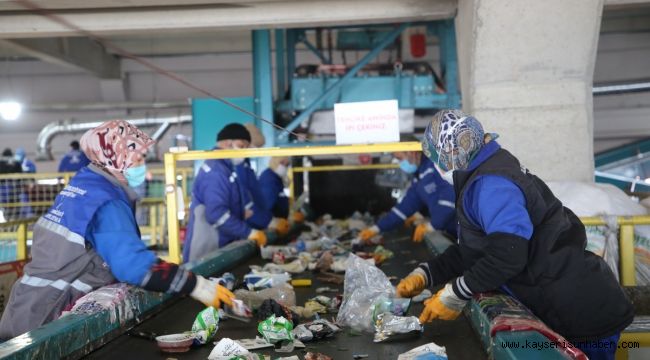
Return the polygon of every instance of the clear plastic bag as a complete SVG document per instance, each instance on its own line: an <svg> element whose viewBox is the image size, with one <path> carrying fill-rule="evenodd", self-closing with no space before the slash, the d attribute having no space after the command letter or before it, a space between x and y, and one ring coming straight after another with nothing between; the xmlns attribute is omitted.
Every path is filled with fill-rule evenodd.
<svg viewBox="0 0 650 360"><path fill-rule="evenodd" d="M413 316L408 317L396 316L390 313L382 313L377 316L377 320L375 322L375 331L374 342L381 342L387 340L396 335L402 336L406 334L419 334L424 330L417 317Z"/></svg>
<svg viewBox="0 0 650 360"><path fill-rule="evenodd" d="M251 291L243 289L236 290L234 294L237 298L242 300L250 309L258 309L265 299L272 299L281 304L287 307L291 307L296 305L296 299L295 292L292 286L288 284L284 284L259 291Z"/></svg>
<svg viewBox="0 0 650 360"><path fill-rule="evenodd" d="M347 326L359 331L374 332L373 314L374 304L377 299L382 296L391 298L395 296L395 290L385 274L379 269L354 254L350 254L347 261L347 270L345 276L343 301L337 317L337 323Z"/></svg>

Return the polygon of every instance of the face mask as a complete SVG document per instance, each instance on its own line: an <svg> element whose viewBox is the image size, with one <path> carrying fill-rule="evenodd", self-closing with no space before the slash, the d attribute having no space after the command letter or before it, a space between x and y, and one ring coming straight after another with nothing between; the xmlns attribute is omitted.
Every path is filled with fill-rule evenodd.
<svg viewBox="0 0 650 360"><path fill-rule="evenodd" d="M245 158L232 158L231 160L233 164L234 165L236 166L244 162ZM238 146L234 146L233 145L232 150L240 150L245 148L236 147Z"/></svg>
<svg viewBox="0 0 650 360"><path fill-rule="evenodd" d="M124 175L130 187L136 187L140 185L145 181L146 171L146 165L142 165L128 168L124 171Z"/></svg>
<svg viewBox="0 0 650 360"><path fill-rule="evenodd" d="M410 163L408 160L404 159L405 160L401 160L399 164L401 170L408 174L412 174L416 172L418 167L417 166L417 165Z"/></svg>
<svg viewBox="0 0 650 360"><path fill-rule="evenodd" d="M449 171L444 171L436 164L434 164L434 166L443 180L452 185L453 185L453 170Z"/></svg>
<svg viewBox="0 0 650 360"><path fill-rule="evenodd" d="M284 178L287 174L288 170L287 166L280 164L273 170L280 178Z"/></svg>

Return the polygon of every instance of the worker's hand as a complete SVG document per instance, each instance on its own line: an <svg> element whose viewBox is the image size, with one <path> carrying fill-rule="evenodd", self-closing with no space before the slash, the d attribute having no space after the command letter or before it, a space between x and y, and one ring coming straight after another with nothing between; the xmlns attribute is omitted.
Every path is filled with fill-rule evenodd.
<svg viewBox="0 0 650 360"><path fill-rule="evenodd" d="M401 280L397 287L397 293L398 297L409 298L415 296L419 294L426 288L427 284L426 277L423 269L417 268L410 273L407 277Z"/></svg>
<svg viewBox="0 0 650 360"><path fill-rule="evenodd" d="M222 303L232 307L235 295L228 289L199 275L196 275L197 281L195 286L190 295L193 298L201 302L207 306L212 306L216 308L220 307Z"/></svg>
<svg viewBox="0 0 650 360"><path fill-rule="evenodd" d="M248 209L246 209L244 214L244 218L247 219L248 219L253 216L254 212L252 210Z"/></svg>
<svg viewBox="0 0 650 360"><path fill-rule="evenodd" d="M420 323L423 324L431 321L435 319L448 320L453 320L457 318L467 302L466 300L461 299L455 295L452 289L452 286L449 282L444 288L439 291L433 296L424 302L425 307L419 318Z"/></svg>
<svg viewBox="0 0 650 360"><path fill-rule="evenodd" d="M303 212L299 211L295 211L292 216L292 219L294 223L303 223L305 220L305 216Z"/></svg>
<svg viewBox="0 0 650 360"><path fill-rule="evenodd" d="M423 223L416 226L412 240L415 242L421 242L426 234L433 231L434 230L430 223L426 222L427 223Z"/></svg>
<svg viewBox="0 0 650 360"><path fill-rule="evenodd" d="M267 242L267 238L265 233L264 232L259 230L253 229L249 235L247 239L252 240L260 247L261 247L265 246Z"/></svg>
<svg viewBox="0 0 650 360"><path fill-rule="evenodd" d="M369 240L378 234L379 234L380 230L376 225L372 225L374 226L365 229L360 232L359 237L364 243L368 244L371 241Z"/></svg>
<svg viewBox="0 0 650 360"><path fill-rule="evenodd" d="M273 218L271 222L269 223L268 228L276 232L278 236L283 237L281 236L286 236L289 232L290 226L288 220L283 218Z"/></svg>
<svg viewBox="0 0 650 360"><path fill-rule="evenodd" d="M404 227L406 228L410 228L411 226L420 224L423 219L423 217L420 213L416 212L416 213L409 217L404 221Z"/></svg>

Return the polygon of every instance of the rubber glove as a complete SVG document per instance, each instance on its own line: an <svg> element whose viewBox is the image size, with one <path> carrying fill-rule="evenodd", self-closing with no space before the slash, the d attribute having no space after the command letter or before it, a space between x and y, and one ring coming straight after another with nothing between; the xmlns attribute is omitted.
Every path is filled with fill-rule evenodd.
<svg viewBox="0 0 650 360"><path fill-rule="evenodd" d="M419 318L420 323L423 324L431 321L435 319L448 320L452 320L457 319L468 300L463 300L456 296L452 289L451 283L447 283L444 288L439 291L433 296L424 302L425 307Z"/></svg>
<svg viewBox="0 0 650 360"><path fill-rule="evenodd" d="M434 230L430 223L426 222L427 223L423 223L416 226L415 231L413 237L413 241L416 242L421 242L426 234L433 231Z"/></svg>
<svg viewBox="0 0 650 360"><path fill-rule="evenodd" d="M293 214L292 219L294 223L301 223L305 221L305 214L300 211L295 211Z"/></svg>
<svg viewBox="0 0 650 360"><path fill-rule="evenodd" d="M369 243L371 238L379 234L380 230L376 225L372 225L374 226L365 229L360 232L359 237L364 243Z"/></svg>
<svg viewBox="0 0 650 360"><path fill-rule="evenodd" d="M401 280L397 287L397 293L398 297L409 298L415 296L419 294L425 289L427 285L426 276L424 272L421 268L416 268L405 278Z"/></svg>
<svg viewBox="0 0 650 360"><path fill-rule="evenodd" d="M280 237L285 236L289 233L290 226L288 220L283 218L273 218L271 222L269 223L268 228L276 232Z"/></svg>
<svg viewBox="0 0 650 360"><path fill-rule="evenodd" d="M261 247L265 246L267 242L267 238L265 233L262 231L253 229L249 235L247 239L255 241L258 246Z"/></svg>
<svg viewBox="0 0 650 360"><path fill-rule="evenodd" d="M407 218L404 222L404 227L406 228L410 228L411 226L420 224L423 219L423 217L420 213L416 212L415 214Z"/></svg>
<svg viewBox="0 0 650 360"><path fill-rule="evenodd" d="M201 302L207 306L212 306L216 308L220 307L222 303L232 307L235 295L229 290L223 286L209 280L200 275L196 275L197 281L195 286L190 295L193 298Z"/></svg>

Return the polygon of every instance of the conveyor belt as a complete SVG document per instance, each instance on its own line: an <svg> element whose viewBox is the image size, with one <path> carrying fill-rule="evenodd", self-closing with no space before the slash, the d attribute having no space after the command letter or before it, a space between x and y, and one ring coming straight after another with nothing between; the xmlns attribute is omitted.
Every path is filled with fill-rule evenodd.
<svg viewBox="0 0 650 360"><path fill-rule="evenodd" d="M436 321L425 326L424 334L418 338L375 344L372 340L372 334L351 335L347 328L330 340L306 343L306 351L321 352L330 356L334 359L352 359L353 354L367 354L369 359L396 359L398 355L420 345L430 342L446 347L450 359L487 359L480 341L466 318L462 316L457 321ZM165 359L169 358L184 359L206 359L214 346L210 344L179 354L166 354L159 351L156 342L124 334L87 356L93 359ZM202 305L191 299L185 298L175 302L156 315L133 329L145 332L153 332L161 335L181 332L189 330L196 314L202 309ZM386 247L394 251L396 255L380 267L387 275L401 278L408 274L415 265L407 263L415 258L418 262L426 260L429 253L424 243L415 244L402 234L387 234ZM246 323L230 320L221 321L216 340L226 336L233 339L254 338L257 334L257 321ZM316 296L315 289L321 286L337 287L342 290L342 286L320 282L312 277L311 273L307 272L293 278L313 278L313 283L311 287L303 288L296 288L297 304L302 306L307 299ZM240 279L249 271L248 265L265 263L258 256L241 264L231 271ZM269 355L273 358L290 355L275 352L271 349L256 352ZM417 316L423 307L420 303L411 308L410 313ZM297 354L301 358L305 351L299 350L290 354ZM327 314L326 318L336 316Z"/></svg>

